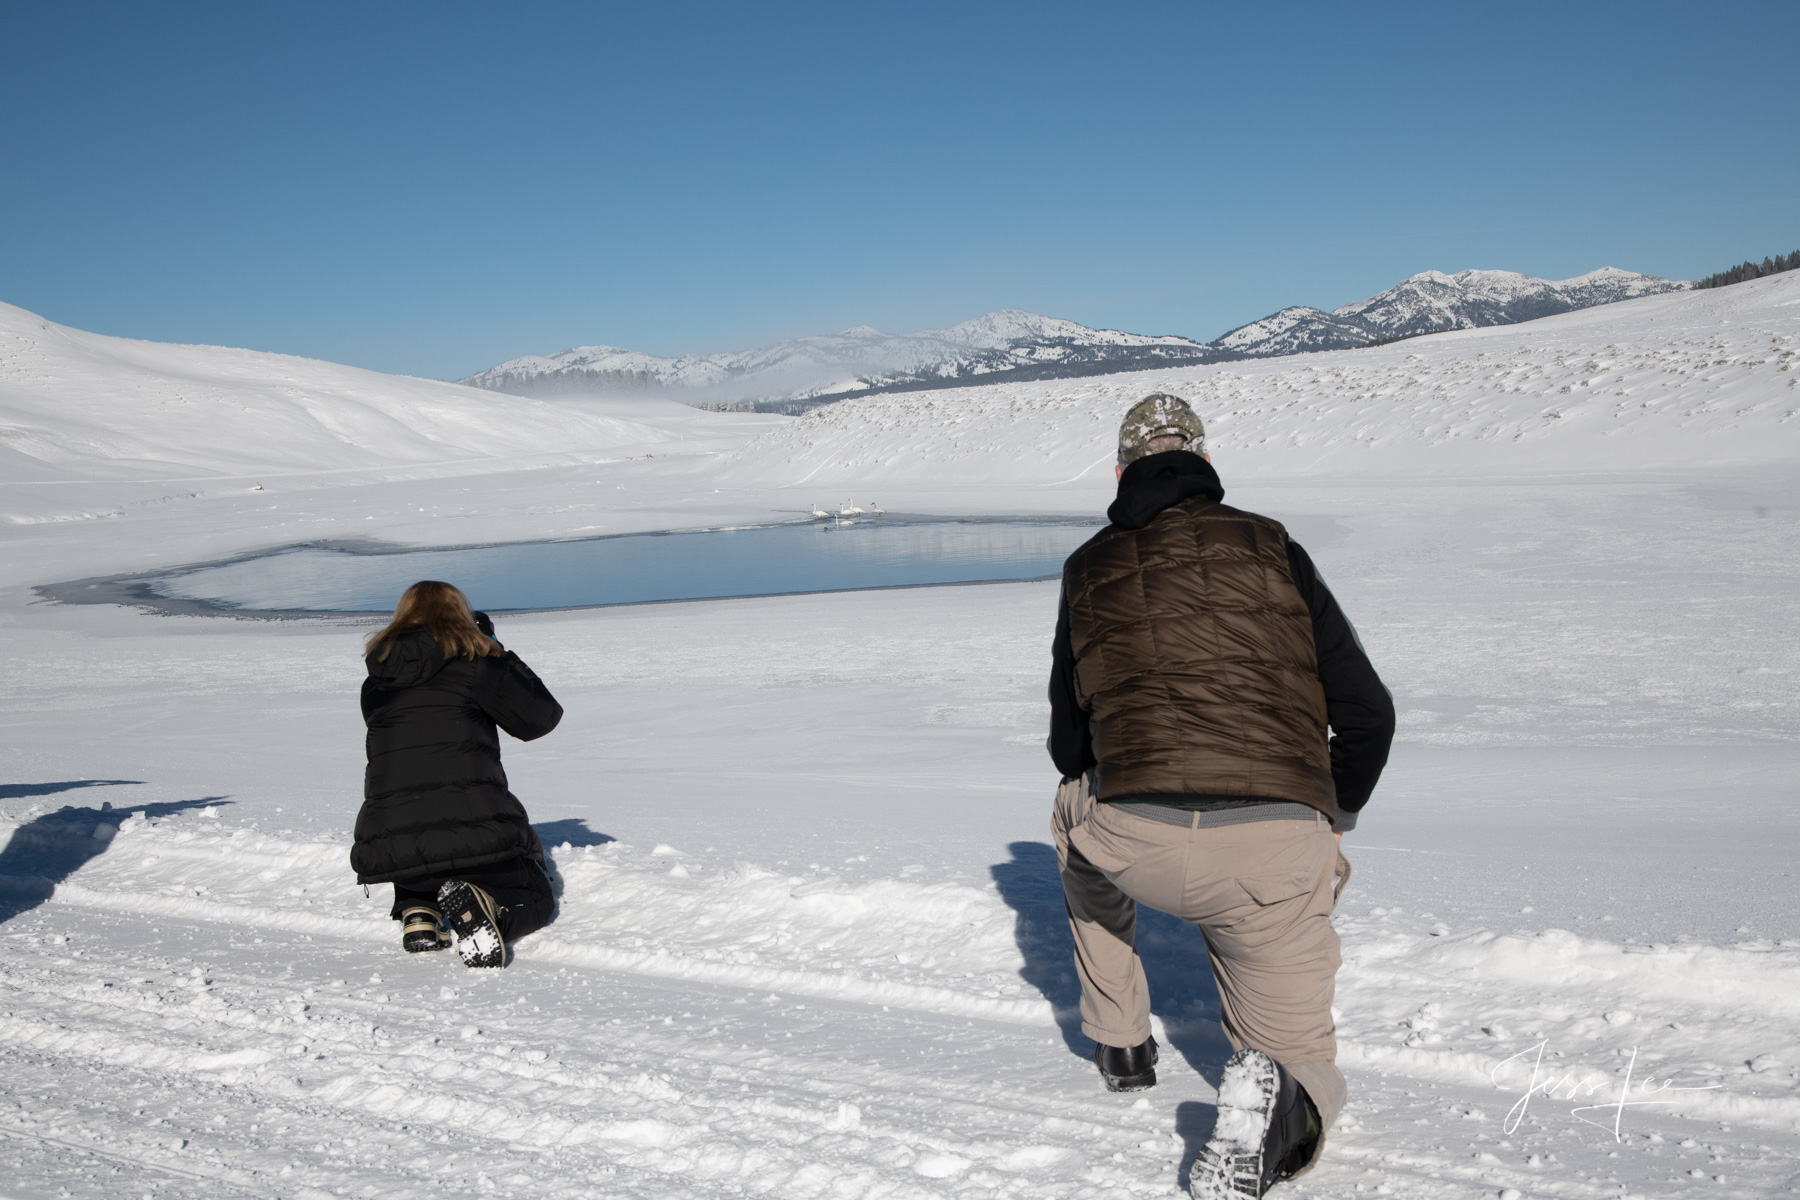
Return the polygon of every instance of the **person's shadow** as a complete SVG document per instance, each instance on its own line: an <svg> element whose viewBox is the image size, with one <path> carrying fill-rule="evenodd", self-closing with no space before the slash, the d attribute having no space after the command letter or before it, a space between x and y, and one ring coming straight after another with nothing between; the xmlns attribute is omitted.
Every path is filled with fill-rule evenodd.
<svg viewBox="0 0 1800 1200"><path fill-rule="evenodd" d="M544 848L545 870L557 902L556 916L560 916L560 901L566 885L555 860L555 851L566 845L575 848L604 845L616 841L613 836L589 829L584 818L568 818L552 821L536 823L532 826Z"/></svg>
<svg viewBox="0 0 1800 1200"><path fill-rule="evenodd" d="M159 818L187 810L229 803L227 797L217 796L185 801L154 803L115 808L108 802L99 808L68 806L37 817L15 828L0 854L0 925L37 907L52 896L57 885L107 849L121 822L141 813L145 818ZM49 794L93 786L134 784L141 781L85 780L59 783L0 785L0 797L15 798Z"/></svg>
<svg viewBox="0 0 1800 1200"><path fill-rule="evenodd" d="M546 849L553 849L565 844L575 847L582 847L603 845L615 841L613 836L588 829L585 819L569 818L538 823L532 825Z"/></svg>
<svg viewBox="0 0 1800 1200"><path fill-rule="evenodd" d="M1176 1132L1183 1142L1183 1153L1178 1165L1177 1186L1185 1194L1190 1188L1192 1167L1202 1149L1212 1134L1218 1114L1216 1106L1195 1101L1184 1101L1177 1105L1175 1116Z"/></svg>
<svg viewBox="0 0 1800 1200"><path fill-rule="evenodd" d="M1081 1032L1079 1012L1080 987L1073 965L1073 948L1055 849L1047 843L1020 841L1009 844L1011 860L989 868L1002 900L1015 911L1015 940L1024 959L1019 975L1050 1001L1069 1051L1091 1062L1095 1044ZM1195 926L1164 913L1140 905L1134 941L1149 984L1152 1012L1161 1018L1171 1048L1215 1088L1230 1047L1218 1026L1219 1000L1202 936Z"/></svg>

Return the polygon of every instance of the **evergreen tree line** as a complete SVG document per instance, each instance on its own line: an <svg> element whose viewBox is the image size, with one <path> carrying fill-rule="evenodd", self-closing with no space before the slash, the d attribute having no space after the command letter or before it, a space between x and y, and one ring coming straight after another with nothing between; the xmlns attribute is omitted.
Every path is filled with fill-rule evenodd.
<svg viewBox="0 0 1800 1200"><path fill-rule="evenodd" d="M1758 264L1747 260L1740 265L1712 275L1696 282L1696 288L1714 288L1742 282L1794 269L1800 267L1800 249L1788 254L1765 258Z"/></svg>

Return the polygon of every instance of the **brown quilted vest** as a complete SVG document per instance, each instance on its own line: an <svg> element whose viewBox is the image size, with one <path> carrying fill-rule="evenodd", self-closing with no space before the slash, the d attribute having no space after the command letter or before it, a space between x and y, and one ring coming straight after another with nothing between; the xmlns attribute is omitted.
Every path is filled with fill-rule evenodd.
<svg viewBox="0 0 1800 1200"><path fill-rule="evenodd" d="M1154 797L1279 799L1309 804L1335 821L1338 815L1329 767L1327 715L1309 610L1294 584L1287 559L1287 534L1278 522L1201 496L1170 505L1140 529L1108 528L1069 558L1064 573L1078 696L1090 718L1101 800Z"/></svg>

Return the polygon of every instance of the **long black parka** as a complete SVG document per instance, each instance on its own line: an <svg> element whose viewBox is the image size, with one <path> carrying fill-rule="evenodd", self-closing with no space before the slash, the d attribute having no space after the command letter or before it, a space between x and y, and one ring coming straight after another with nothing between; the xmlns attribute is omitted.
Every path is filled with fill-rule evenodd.
<svg viewBox="0 0 1800 1200"><path fill-rule="evenodd" d="M360 702L367 727L365 799L356 822L351 859L359 884L436 877L526 855L542 864L542 848L522 804L510 793L500 757L497 727L522 740L533 740L555 729L564 710L530 668L511 651L484 657L447 659L431 633L421 626L400 634L384 662L369 656Z"/></svg>

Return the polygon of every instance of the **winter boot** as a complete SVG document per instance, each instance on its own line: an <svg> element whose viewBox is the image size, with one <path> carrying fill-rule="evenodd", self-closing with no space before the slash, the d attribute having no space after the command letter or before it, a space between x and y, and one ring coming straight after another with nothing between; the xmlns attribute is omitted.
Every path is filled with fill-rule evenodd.
<svg viewBox="0 0 1800 1200"><path fill-rule="evenodd" d="M1263 1196L1271 1186L1300 1172L1311 1159L1321 1132L1316 1109L1295 1079L1264 1052L1246 1048L1234 1054L1225 1067L1218 1093L1218 1117L1211 1137L1193 1165L1189 1193L1198 1200L1238 1200Z"/></svg>
<svg viewBox="0 0 1800 1200"><path fill-rule="evenodd" d="M1134 1047L1115 1047L1101 1044L1096 1047L1095 1060L1108 1090L1114 1092L1126 1092L1146 1089L1156 1085L1155 1066L1158 1060L1158 1047L1153 1037Z"/></svg>
<svg viewBox="0 0 1800 1200"><path fill-rule="evenodd" d="M465 965L469 967L500 967L504 965L506 949L499 925L500 909L492 897L483 889L460 880L452 880L442 885L438 894L438 900L454 936L454 944Z"/></svg>
<svg viewBox="0 0 1800 1200"><path fill-rule="evenodd" d="M403 948L410 953L440 950L450 947L452 937L438 911L428 907L416 906L405 909L402 914L403 932L402 940Z"/></svg>

